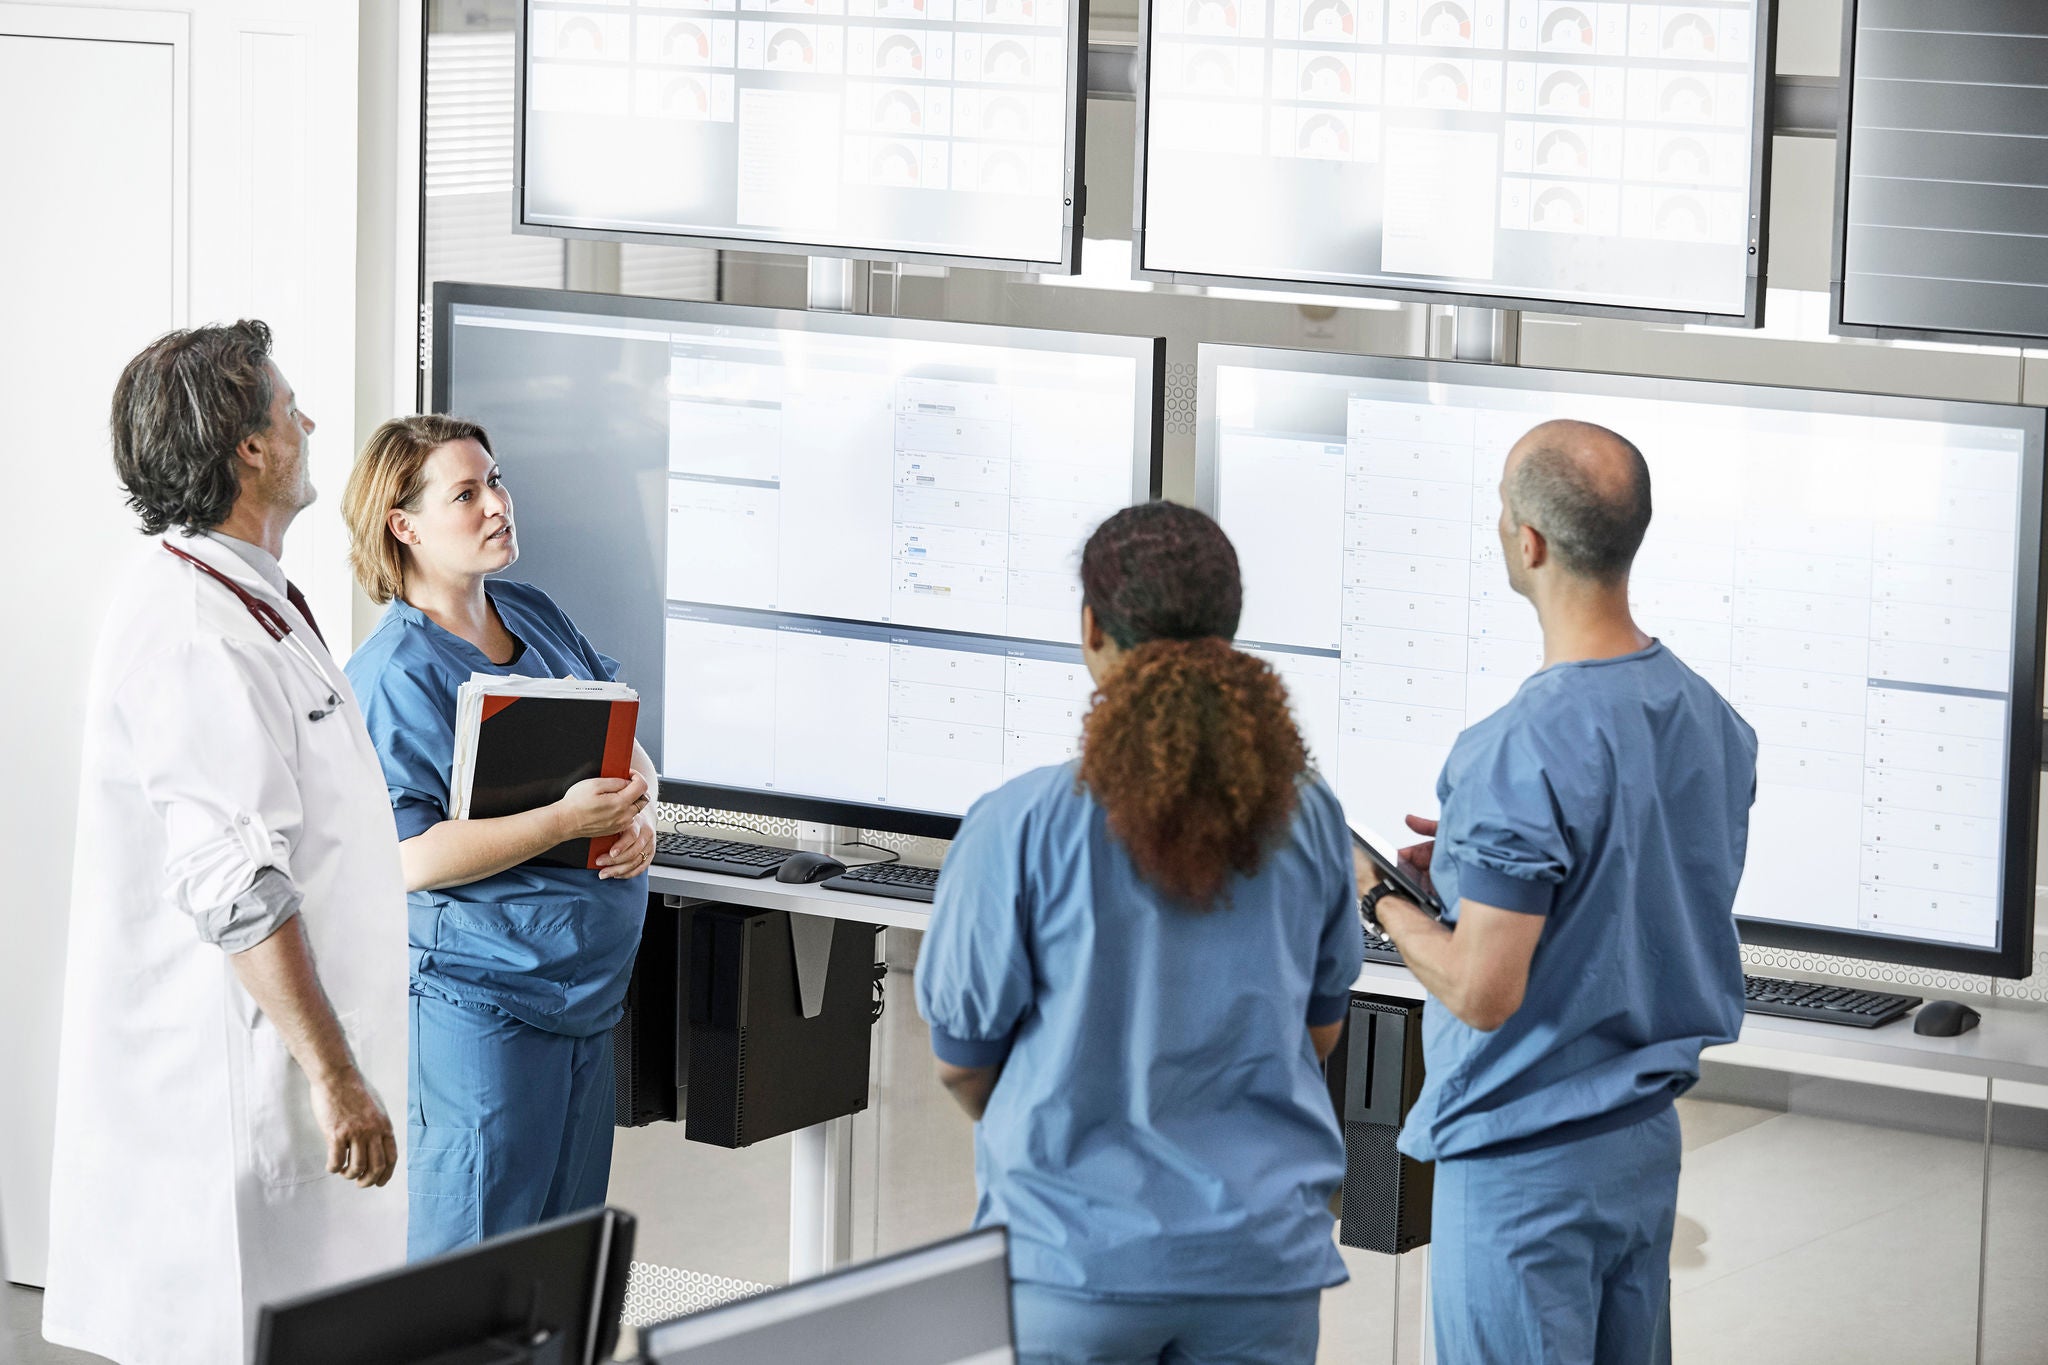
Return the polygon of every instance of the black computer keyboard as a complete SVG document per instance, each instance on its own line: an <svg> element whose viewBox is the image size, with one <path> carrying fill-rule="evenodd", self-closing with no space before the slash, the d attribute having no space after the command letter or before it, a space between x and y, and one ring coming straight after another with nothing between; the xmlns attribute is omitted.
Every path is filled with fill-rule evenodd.
<svg viewBox="0 0 2048 1365"><path fill-rule="evenodd" d="M1364 939L1364 957L1366 961L1397 965L1405 965L1403 958L1391 939L1361 917Z"/></svg>
<svg viewBox="0 0 2048 1365"><path fill-rule="evenodd" d="M872 863L852 867L843 873L825 880L822 885L845 891L931 903L939 873L938 869L895 863Z"/></svg>
<svg viewBox="0 0 2048 1365"><path fill-rule="evenodd" d="M1744 975L1746 1012L1872 1029L1899 1018L1921 1003L1921 997L1865 990L1823 983Z"/></svg>
<svg viewBox="0 0 2048 1365"><path fill-rule="evenodd" d="M748 878L760 878L772 875L791 853L791 849L701 836L658 833L654 861L657 865L713 872Z"/></svg>

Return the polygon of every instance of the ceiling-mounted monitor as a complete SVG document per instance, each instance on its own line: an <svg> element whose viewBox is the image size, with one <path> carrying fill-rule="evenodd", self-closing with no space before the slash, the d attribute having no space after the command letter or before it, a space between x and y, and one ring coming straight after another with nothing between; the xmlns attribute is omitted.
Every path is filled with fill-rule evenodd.
<svg viewBox="0 0 2048 1365"><path fill-rule="evenodd" d="M1844 0L1844 49L1832 285L1832 330L1839 335L2013 346L2048 344L2048 5L2035 0Z"/></svg>
<svg viewBox="0 0 2048 1365"><path fill-rule="evenodd" d="M1680 5L1501 0L1157 0L1142 7L1134 258L1140 278L1755 327L1761 322L1766 241L1772 0L1712 0Z"/></svg>
<svg viewBox="0 0 2048 1365"><path fill-rule="evenodd" d="M1564 416L1610 425L1640 447L1651 470L1655 513L1630 581L1637 621L1726 696L1759 734L1758 785L1736 914L1748 942L2015 978L2030 971L2041 750L2043 411L2021 407L1221 346L1200 347L1197 495L1236 543L1246 585L1240 640L1281 671L1315 760L1357 825L1399 832L1404 814L1436 815L1436 779L1458 733L1504 705L1543 661L1537 615L1509 586L1497 533L1500 476L1511 444L1538 422Z"/></svg>
<svg viewBox="0 0 2048 1365"><path fill-rule="evenodd" d="M1159 493L1163 342L1157 339L448 283L435 286L434 407L484 424L513 500L521 556L511 575L549 591L641 694L639 738L660 765L664 800L949 838L971 801L1023 771L1073 756L1093 688L1080 651L1079 553L1093 527L1121 508Z"/></svg>
<svg viewBox="0 0 2048 1365"><path fill-rule="evenodd" d="M1081 0L523 0L519 30L515 219L518 230L561 235L1062 273L1078 270L1085 24Z"/></svg>

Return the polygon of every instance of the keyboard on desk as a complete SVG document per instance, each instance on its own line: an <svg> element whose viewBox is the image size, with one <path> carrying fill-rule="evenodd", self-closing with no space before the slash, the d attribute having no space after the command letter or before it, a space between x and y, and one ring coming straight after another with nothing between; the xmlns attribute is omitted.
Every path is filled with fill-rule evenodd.
<svg viewBox="0 0 2048 1365"><path fill-rule="evenodd" d="M1858 989L1824 983L1744 975L1746 1012L1872 1029L1901 1017L1921 1002L1921 997Z"/></svg>
<svg viewBox="0 0 2048 1365"><path fill-rule="evenodd" d="M1375 929L1371 923L1362 921L1364 937L1364 957L1366 961L1386 964L1405 965L1404 960L1390 937Z"/></svg>
<svg viewBox="0 0 2048 1365"><path fill-rule="evenodd" d="M895 863L872 863L852 867L843 873L825 880L822 885L838 890L931 903L939 873L938 869Z"/></svg>
<svg viewBox="0 0 2048 1365"><path fill-rule="evenodd" d="M748 878L760 878L772 875L789 856L791 849L701 836L658 833L654 863L661 866L712 872Z"/></svg>

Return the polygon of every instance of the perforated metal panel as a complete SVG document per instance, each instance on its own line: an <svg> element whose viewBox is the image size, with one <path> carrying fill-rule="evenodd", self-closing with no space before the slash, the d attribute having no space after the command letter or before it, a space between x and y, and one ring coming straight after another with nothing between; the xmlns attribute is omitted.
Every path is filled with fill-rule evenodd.
<svg viewBox="0 0 2048 1365"><path fill-rule="evenodd" d="M636 1261L630 1265L622 1318L623 1324L636 1330L718 1305L766 1292L774 1286Z"/></svg>
<svg viewBox="0 0 2048 1365"><path fill-rule="evenodd" d="M1197 416L1197 366L1193 364L1169 363L1166 368L1164 411L1164 431L1171 435L1188 435L1194 432Z"/></svg>
<svg viewBox="0 0 2048 1365"><path fill-rule="evenodd" d="M1951 996L1967 996L2048 1003L2048 949L2036 949L2032 976L2019 980L2002 980L1978 975L1940 971L1856 959L1767 948L1745 947L1742 955L1747 968L1767 975L1826 976L1846 978L1890 987L1909 988Z"/></svg>
<svg viewBox="0 0 2048 1365"><path fill-rule="evenodd" d="M794 839L802 837L802 825L796 820L738 812L722 811L698 806L664 803L656 807L656 821L664 826L679 826L688 834L692 824L708 824L753 831L768 837ZM936 861L943 858L949 841L873 830L861 829L853 832L853 837L865 844L896 851L905 856Z"/></svg>

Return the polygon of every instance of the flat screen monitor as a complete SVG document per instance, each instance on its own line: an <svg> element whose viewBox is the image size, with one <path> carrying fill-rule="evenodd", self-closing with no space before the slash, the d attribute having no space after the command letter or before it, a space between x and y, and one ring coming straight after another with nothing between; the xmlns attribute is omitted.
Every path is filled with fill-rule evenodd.
<svg viewBox="0 0 2048 1365"><path fill-rule="evenodd" d="M1844 0L1843 111L1839 130L1832 326L1837 334L2024 346L2048 340L2048 6L2034 0Z"/></svg>
<svg viewBox="0 0 2048 1365"><path fill-rule="evenodd" d="M569 1216L364 1280L261 1308L254 1365L355 1365L372 1360L389 1365L598 1365L611 1359L618 1340L635 1228L633 1215L609 1207Z"/></svg>
<svg viewBox="0 0 2048 1365"><path fill-rule="evenodd" d="M1761 321L1772 3L1762 0L1653 5L1549 0L1162 0L1144 7L1135 262L1141 277L1753 326Z"/></svg>
<svg viewBox="0 0 2048 1365"><path fill-rule="evenodd" d="M792 1362L831 1361L839 1365L1008 1365L1015 1360L1005 1229L994 1227L859 1265L685 1317L645 1330L642 1343L649 1365L788 1365Z"/></svg>
<svg viewBox="0 0 2048 1365"><path fill-rule="evenodd" d="M2025 976L2030 964L2041 729L2043 412L2019 407L1204 345L1199 362L1198 494L1237 544L1247 587L1241 639L1283 674L1312 752L1357 825L1399 833L1404 814L1435 815L1438 773L1458 733L1506 703L1542 661L1534 609L1508 587L1498 535L1499 481L1509 447L1533 425L1560 416L1601 423L1632 439L1650 466L1655 513L1630 582L1636 619L1733 703L1759 734L1758 785L1736 915L1749 942L2005 976Z"/></svg>
<svg viewBox="0 0 2048 1365"><path fill-rule="evenodd" d="M1078 550L1100 520L1159 489L1160 340L457 284L436 286L434 406L485 425L514 498L521 559L509 574L548 590L641 693L640 739L660 765L666 800L945 837L974 799L1015 774L1074 754L1092 688L1079 652Z"/></svg>
<svg viewBox="0 0 2048 1365"><path fill-rule="evenodd" d="M520 34L516 217L522 231L635 240L691 240L701 245L1068 273L1078 269L1085 7L1073 0L523 0Z"/></svg>

